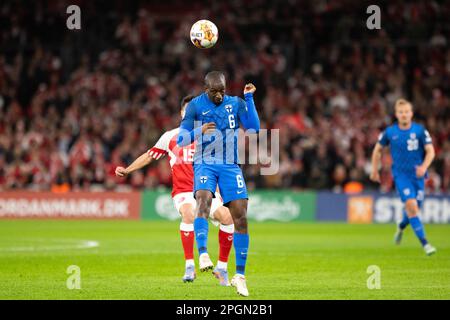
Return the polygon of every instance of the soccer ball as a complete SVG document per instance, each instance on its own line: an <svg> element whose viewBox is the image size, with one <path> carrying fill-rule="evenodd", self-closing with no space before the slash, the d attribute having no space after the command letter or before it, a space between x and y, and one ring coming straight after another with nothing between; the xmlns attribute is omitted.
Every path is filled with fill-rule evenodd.
<svg viewBox="0 0 450 320"><path fill-rule="evenodd" d="M218 33L218 29L214 23L208 20L200 20L195 22L192 27L190 31L190 35L191 41L196 47L201 49L205 49L213 47L216 43L218 39L219 34Z"/></svg>

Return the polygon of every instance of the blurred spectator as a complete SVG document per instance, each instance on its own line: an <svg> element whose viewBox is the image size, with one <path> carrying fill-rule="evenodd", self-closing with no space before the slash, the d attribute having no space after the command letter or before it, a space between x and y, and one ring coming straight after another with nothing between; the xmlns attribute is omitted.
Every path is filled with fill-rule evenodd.
<svg viewBox="0 0 450 320"><path fill-rule="evenodd" d="M348 7L348 1L337 0L328 5L321 1L234 1L208 5L201 1L186 2L179 0L141 2L135 6L119 0L107 2L78 1L83 13L82 31L70 31L65 28L66 8L70 1L42 1L25 2L5 0L0 3L0 190L22 189L63 191L72 190L124 190L170 186L170 169L166 161L155 163L124 181L113 176L115 166L128 164L154 144L162 133L179 125L179 101L186 94L203 92L203 75L212 68L227 72L229 94L241 95L245 82L252 81L257 87L255 99L264 128L280 128L280 170L277 175L260 177L258 165L244 165L249 188L331 189L337 192L355 192L369 188L378 188L385 193L393 190L389 155L383 156L380 187L367 180L372 148L381 130L393 121L393 101L402 96L412 100L417 121L424 123L432 135L437 154L427 184L428 191L450 192L450 64L449 31L450 1L383 2L382 11L386 14L381 31L369 31L361 26L359 20L348 18L365 11L363 2ZM210 17L219 26L221 37L214 49L202 51L191 45L188 36L190 26L197 18L200 9L202 17Z"/></svg>

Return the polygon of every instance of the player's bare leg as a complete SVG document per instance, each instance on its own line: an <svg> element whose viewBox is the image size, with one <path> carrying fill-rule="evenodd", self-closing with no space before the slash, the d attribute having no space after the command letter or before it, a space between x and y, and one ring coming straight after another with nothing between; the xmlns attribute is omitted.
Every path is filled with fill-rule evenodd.
<svg viewBox="0 0 450 320"><path fill-rule="evenodd" d="M204 272L215 268L208 254L207 249L208 224L208 220L213 196L211 192L207 190L197 190L195 194L196 199L197 203L195 213L194 227L196 240L199 252L199 267L200 271Z"/></svg>
<svg viewBox="0 0 450 320"><path fill-rule="evenodd" d="M249 294L246 284L245 273L245 268L249 243L248 229L247 216L247 211L248 199L238 199L230 202L228 206L235 226L234 243L236 254L236 274L231 281L231 285L235 287L237 291L237 293L243 296L248 296Z"/></svg>
<svg viewBox="0 0 450 320"><path fill-rule="evenodd" d="M221 206L213 214L215 219L220 223L219 230L219 258L216 267L213 271L213 275L217 278L222 286L229 286L227 267L227 264L229 255L233 241L234 227L233 220L229 211L227 207Z"/></svg>
<svg viewBox="0 0 450 320"><path fill-rule="evenodd" d="M426 254L429 255L436 253L436 249L426 240L425 235L424 229L419 217L418 216L419 211L419 207L416 199L408 199L405 204L405 209L407 213L411 226L422 245Z"/></svg>
<svg viewBox="0 0 450 320"><path fill-rule="evenodd" d="M194 220L194 209L192 205L187 202L180 207L181 220L180 227L180 231L181 239L184 251L185 261L185 273L182 279L184 283L185 282L193 282L196 277L194 256L193 252L194 248L194 228L193 224Z"/></svg>

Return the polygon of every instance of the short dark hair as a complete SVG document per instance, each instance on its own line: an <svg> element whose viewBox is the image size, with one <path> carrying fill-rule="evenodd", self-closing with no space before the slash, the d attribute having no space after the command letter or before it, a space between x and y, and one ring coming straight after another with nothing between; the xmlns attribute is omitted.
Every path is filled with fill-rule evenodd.
<svg viewBox="0 0 450 320"><path fill-rule="evenodd" d="M181 101L181 109L183 109L183 107L184 107L186 103L188 103L196 97L193 95L188 95L184 97L183 97Z"/></svg>
<svg viewBox="0 0 450 320"><path fill-rule="evenodd" d="M204 79L205 84L207 87L209 83L213 81L216 81L225 80L225 75L223 72L219 71L212 71L208 73L207 73Z"/></svg>

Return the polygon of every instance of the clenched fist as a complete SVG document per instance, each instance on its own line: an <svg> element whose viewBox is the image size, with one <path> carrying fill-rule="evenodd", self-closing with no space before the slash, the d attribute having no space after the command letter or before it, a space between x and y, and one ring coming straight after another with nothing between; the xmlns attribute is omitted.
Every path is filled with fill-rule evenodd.
<svg viewBox="0 0 450 320"><path fill-rule="evenodd" d="M115 172L116 176L120 177L124 177L128 175L128 174L127 170L123 167L120 167L120 166L116 168Z"/></svg>
<svg viewBox="0 0 450 320"><path fill-rule="evenodd" d="M424 177L427 171L427 168L426 167L421 165L422 166L417 166L416 169L416 175L419 179L420 178Z"/></svg>
<svg viewBox="0 0 450 320"><path fill-rule="evenodd" d="M216 128L216 126L214 122L208 122L210 123L203 124L202 127L202 132L203 134L208 133L213 133Z"/></svg>
<svg viewBox="0 0 450 320"><path fill-rule="evenodd" d="M249 83L245 85L244 90L244 94L248 93L252 93L252 94L256 91L256 87L251 83Z"/></svg>

